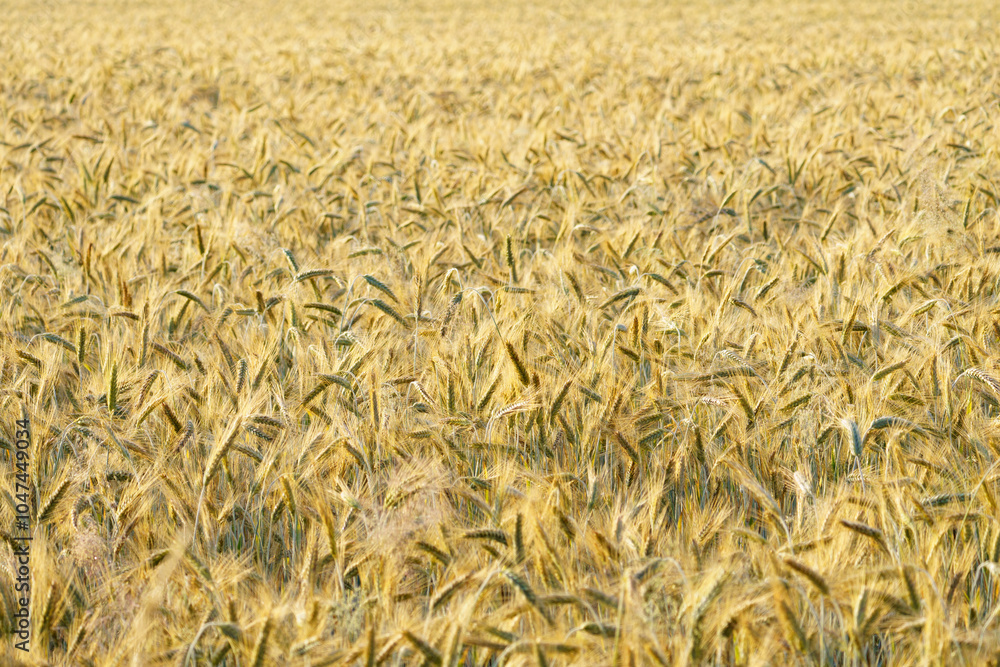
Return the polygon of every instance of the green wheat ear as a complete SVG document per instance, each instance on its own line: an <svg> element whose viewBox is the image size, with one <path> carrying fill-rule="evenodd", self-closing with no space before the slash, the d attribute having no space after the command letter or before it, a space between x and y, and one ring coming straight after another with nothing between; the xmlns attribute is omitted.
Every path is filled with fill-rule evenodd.
<svg viewBox="0 0 1000 667"><path fill-rule="evenodd" d="M117 362L113 362L110 373L109 382L109 387L107 395L107 406L109 412L113 419L117 405L118 393L118 366Z"/></svg>
<svg viewBox="0 0 1000 667"><path fill-rule="evenodd" d="M518 278L512 246L512 240L510 235L506 236L505 250L506 250L505 254L506 262L510 271L511 283L518 283Z"/></svg>
<svg viewBox="0 0 1000 667"><path fill-rule="evenodd" d="M86 335L86 329L81 325L78 330L77 351L77 360L82 369L85 357Z"/></svg>

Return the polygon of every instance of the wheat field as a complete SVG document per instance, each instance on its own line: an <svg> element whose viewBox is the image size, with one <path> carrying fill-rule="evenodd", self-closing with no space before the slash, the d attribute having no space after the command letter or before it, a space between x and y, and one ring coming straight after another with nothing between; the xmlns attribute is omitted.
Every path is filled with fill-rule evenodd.
<svg viewBox="0 0 1000 667"><path fill-rule="evenodd" d="M8 1L0 47L0 467L0 631L4 664L47 665L975 665L1000 663L1000 96L999 9L991 2L642 2L237 2ZM26 481L30 518L30 652L16 646L18 478ZM31 422L28 454L18 460L18 419Z"/></svg>

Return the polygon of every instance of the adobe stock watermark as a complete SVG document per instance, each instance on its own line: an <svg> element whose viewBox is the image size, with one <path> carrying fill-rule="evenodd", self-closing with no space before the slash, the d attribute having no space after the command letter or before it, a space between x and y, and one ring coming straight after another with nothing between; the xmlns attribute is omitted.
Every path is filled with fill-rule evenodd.
<svg viewBox="0 0 1000 667"><path fill-rule="evenodd" d="M15 587L16 609L13 620L15 643L15 648L27 652L30 644L30 605L31 583L30 557L31 531L29 496L29 473L30 422L26 413L23 418L16 420L15 447L16 486L15 491L16 506L15 530L13 535L15 563Z"/></svg>

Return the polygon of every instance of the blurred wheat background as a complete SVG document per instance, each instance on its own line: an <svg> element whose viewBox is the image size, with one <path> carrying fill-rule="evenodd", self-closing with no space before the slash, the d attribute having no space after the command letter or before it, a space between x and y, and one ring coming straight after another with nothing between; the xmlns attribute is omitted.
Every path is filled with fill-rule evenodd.
<svg viewBox="0 0 1000 667"><path fill-rule="evenodd" d="M235 2L5 2L0 55L0 345L0 530L0 654L35 665L796 665L997 664L1000 623L1000 253L997 7L989 2L553 2ZM25 410L32 422L32 652L14 652L14 423Z"/></svg>

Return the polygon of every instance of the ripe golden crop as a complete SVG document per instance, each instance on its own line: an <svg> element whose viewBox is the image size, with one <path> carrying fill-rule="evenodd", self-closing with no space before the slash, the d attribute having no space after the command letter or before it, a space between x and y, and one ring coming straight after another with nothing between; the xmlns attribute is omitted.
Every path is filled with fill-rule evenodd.
<svg viewBox="0 0 1000 667"><path fill-rule="evenodd" d="M312 665L983 664L1000 659L1000 322L1000 226L996 6L983 0L941 6L872 2L459 2L121 3L7 2L0 55L0 455L7 492L0 504L0 653L34 664ZM30 653L16 650L18 490L22 482L31 520ZM22 419L30 419L30 447L18 454Z"/></svg>

